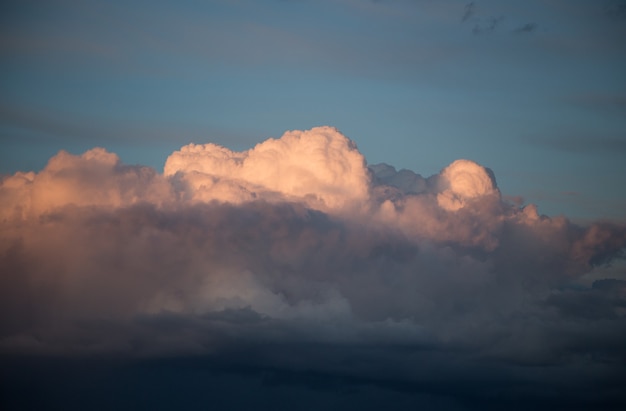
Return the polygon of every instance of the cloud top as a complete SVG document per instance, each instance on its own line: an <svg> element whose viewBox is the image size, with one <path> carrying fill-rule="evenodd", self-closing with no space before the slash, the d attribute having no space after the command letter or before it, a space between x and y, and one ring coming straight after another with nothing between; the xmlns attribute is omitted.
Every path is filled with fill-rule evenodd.
<svg viewBox="0 0 626 411"><path fill-rule="evenodd" d="M153 169L149 167L123 165L116 154L108 152L101 148L94 148L78 156L62 151L50 159L46 167L40 173L26 172L19 172L3 179L0 189L0 219L27 218L44 214L60 207L71 205L81 207L89 206L104 207L117 207L126 206L141 202L160 204L171 201L171 186Z"/></svg>
<svg viewBox="0 0 626 411"><path fill-rule="evenodd" d="M364 158L353 142L332 127L317 127L307 131L289 131L279 139L269 139L245 152L235 152L213 144L197 145L191 143L168 157L163 171L166 176L177 175L194 190L192 197L202 200L210 198L238 202L278 194L286 198L304 202L310 206L322 209L337 209L366 199L369 187L369 178Z"/></svg>
<svg viewBox="0 0 626 411"><path fill-rule="evenodd" d="M469 199L490 195L499 195L495 180L485 168L474 162L469 160L460 159L455 161L443 170L440 175L441 183L444 188L442 192L438 194L437 199L440 206L444 209L454 211L463 207Z"/></svg>

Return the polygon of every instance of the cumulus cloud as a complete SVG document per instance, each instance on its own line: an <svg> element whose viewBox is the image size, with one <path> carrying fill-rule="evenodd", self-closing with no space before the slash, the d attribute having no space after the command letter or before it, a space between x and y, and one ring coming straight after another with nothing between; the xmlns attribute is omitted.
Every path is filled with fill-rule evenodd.
<svg viewBox="0 0 626 411"><path fill-rule="evenodd" d="M384 381L397 381L409 387L439 382L480 380L499 385L503 397L519 395L512 387L524 380L526 395L542 396L542 386L560 381L557 390L623 378L626 315L625 272L621 260L626 242L626 226L604 222L579 227L565 218L542 217L534 205L510 204L501 197L492 170L469 160L457 160L429 178L384 164L368 166L354 142L332 127L320 127L305 131L291 131L240 153L213 144L187 145L168 157L162 174L150 168L123 165L115 154L97 148L77 156L60 151L40 173L17 173L2 180L0 192L0 354L143 358L190 356L284 372L317 372L386 387ZM441 395L468 399L468 392L448 384ZM472 401L490 397L487 389L471 393ZM528 371L550 366L550 374ZM602 391L621 402L624 396Z"/></svg>
<svg viewBox="0 0 626 411"><path fill-rule="evenodd" d="M527 23L523 25L518 27L513 30L513 33L519 33L517 34L524 33L530 33L534 32L537 28L537 24L535 23Z"/></svg>
<svg viewBox="0 0 626 411"><path fill-rule="evenodd" d="M245 152L237 153L213 144L197 145L191 144L172 154L166 161L164 172L166 176L179 174L181 178L191 189L189 196L203 201L214 199L240 202L262 197L266 198L273 193L287 200L303 201L311 207L325 209L335 209L366 200L369 184L369 178L363 157L353 142L331 127L317 127L307 131L293 131L285 133L280 139L270 139Z"/></svg>
<svg viewBox="0 0 626 411"><path fill-rule="evenodd" d="M474 162L462 159L457 160L447 167L441 172L440 179L445 189L438 194L437 199L440 206L445 209L454 211L463 207L470 199L491 195L498 194L496 186L495 180L488 170Z"/></svg>
<svg viewBox="0 0 626 411"><path fill-rule="evenodd" d="M373 184L387 189L391 187L394 187L400 190L404 194L418 194L427 190L428 183L426 179L410 170L403 169L397 172L394 166L382 163L381 164L371 165L368 167L372 174L374 179Z"/></svg>
<svg viewBox="0 0 626 411"><path fill-rule="evenodd" d="M171 201L171 186L154 169L147 167L122 165L117 155L100 148L95 148L77 156L62 151L52 158L42 172L36 174L32 172L19 172L4 179L0 191L0 219L7 220L32 218L61 207L70 205L79 206L117 207L130 205L139 202L148 202L159 204Z"/></svg>

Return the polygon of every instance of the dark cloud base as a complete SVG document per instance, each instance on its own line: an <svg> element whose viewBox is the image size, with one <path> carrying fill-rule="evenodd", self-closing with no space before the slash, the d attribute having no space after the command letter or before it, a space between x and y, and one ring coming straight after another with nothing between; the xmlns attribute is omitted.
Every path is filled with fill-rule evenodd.
<svg viewBox="0 0 626 411"><path fill-rule="evenodd" d="M626 403L618 378L567 384L544 385L534 381L512 379L503 373L486 378L481 373L489 373L488 367L469 369L477 378L449 378L438 381L412 381L338 374L303 370L295 371L277 367L261 367L233 364L226 355L215 358L184 357L135 361L26 357L0 357L1 406L5 410L47 409L82 410L120 410L143 409L163 410L184 409L268 409L287 410L295 407L302 410L339 409L377 410L382 408L395 410L420 408L443 410L525 410L529 409L546 410L623 410ZM346 347L275 347L275 349L291 349L293 353L306 355L314 351L317 357L345 355ZM368 362L368 354L360 353L361 361ZM618 377L626 377L623 372Z"/></svg>
<svg viewBox="0 0 626 411"><path fill-rule="evenodd" d="M500 230L498 250L489 252L444 241L427 251L398 232L354 226L296 204L271 204L260 202L241 206L211 204L164 212L146 204L110 212L94 208L66 208L30 224L45 245L39 249L29 242L26 228L2 256L3 277L2 336L31 335L0 358L4 409L62 408L67 409L247 409L255 407L314 409L402 409L419 407L448 410L520 409L622 409L626 404L620 383L626 379L625 320L615 309L625 306L622 280L597 280L590 289L563 288L564 261L558 242L555 249L521 248L536 234L514 224ZM319 317L276 318L249 307L206 308L201 312L163 310L140 314L135 306L163 288L193 296L193 261L199 258L212 266L233 268L233 274L252 266L264 285L283 294L292 309L305 299L335 307L333 297L320 284L332 284L349 300L353 314L342 320L342 310ZM583 260L602 263L622 246L615 226L606 225L598 231L606 248L595 247ZM91 276L71 294L63 283L42 283L41 272L58 280L63 274ZM393 281L422 290L425 306L415 304L411 293L394 288ZM564 236L574 243L589 234L589 229L571 225ZM88 263L79 274L64 265L71 257ZM479 275L485 265L493 277L487 282L458 276ZM54 259L42 257L60 237L63 241ZM112 266L118 282L104 281ZM430 281L424 269L439 271ZM422 279L412 285L407 273ZM104 258L108 269L98 271ZM459 261L449 266L451 255ZM36 264L47 259L45 268Z"/></svg>

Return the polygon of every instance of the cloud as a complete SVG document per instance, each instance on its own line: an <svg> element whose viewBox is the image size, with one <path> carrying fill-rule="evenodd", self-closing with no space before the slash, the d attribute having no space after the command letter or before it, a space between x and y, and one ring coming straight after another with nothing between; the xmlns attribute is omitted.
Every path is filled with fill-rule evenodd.
<svg viewBox="0 0 626 411"><path fill-rule="evenodd" d="M472 34L477 35L494 33L505 21L509 21L509 28L504 27L504 30L510 30L510 32L518 34L534 32L539 25L535 22L528 22L521 25L520 17L516 17L521 11L508 8L497 10L490 6L491 11L487 10L479 10L475 3L471 2L466 5L464 13L461 19L462 23L470 20L474 22L472 30ZM507 14L499 14L502 10Z"/></svg>
<svg viewBox="0 0 626 411"><path fill-rule="evenodd" d="M464 22L466 21L475 14L475 6L474 2L469 2L471 3L466 4L464 8L464 12L462 16L461 21Z"/></svg>
<svg viewBox="0 0 626 411"><path fill-rule="evenodd" d="M619 20L626 18L626 3L622 0L614 0L610 2L605 6L605 12L608 17Z"/></svg>
<svg viewBox="0 0 626 411"><path fill-rule="evenodd" d="M365 161L353 142L330 127L317 127L307 131L289 131L279 139L270 139L245 152L237 153L213 144L199 145L191 144L172 154L166 161L164 172L167 177L180 172L181 178L192 188L191 197L218 198L223 195L234 201L270 196L272 192L282 197L304 200L309 206L334 209L365 200L369 184ZM222 187L225 180L230 188Z"/></svg>
<svg viewBox="0 0 626 411"><path fill-rule="evenodd" d="M529 33L534 32L537 28L537 24L535 23L527 23L513 30L514 33Z"/></svg>
<svg viewBox="0 0 626 411"><path fill-rule="evenodd" d="M79 143L88 144L84 136L90 136L94 139L111 144L124 144L130 141L140 144L149 141L153 143L162 143L173 135L181 132L181 128L188 134L194 135L218 131L213 127L192 128L190 127L163 123L151 126L147 126L139 120L125 121L113 123L110 118L104 118L95 116L86 118L73 113L48 107L27 107L13 102L7 103L0 101L0 139L12 140L16 134L30 144L55 146L73 144ZM236 140L245 141L251 138L244 133L234 133L220 130L223 139L230 141Z"/></svg>
<svg viewBox="0 0 626 411"><path fill-rule="evenodd" d="M426 179L410 170L403 169L398 172L393 166L383 163L379 164L367 166L373 174L373 185L388 190L392 187L399 189L404 194L418 194L427 190L429 182Z"/></svg>
<svg viewBox="0 0 626 411"><path fill-rule="evenodd" d="M566 101L567 101L581 107L598 110L607 113L614 113L621 116L626 112L626 96L622 95L600 94L596 93L596 94L589 93L587 94L581 94L568 97Z"/></svg>
<svg viewBox="0 0 626 411"><path fill-rule="evenodd" d="M19 172L3 179L0 191L0 219L10 221L15 218L27 220L65 206L74 206L83 207L90 206L111 208L125 206L140 202L151 202L156 204L171 201L173 187L151 167L121 165L118 156L101 148L95 148L79 156L75 156L63 151L51 158L46 167L39 174Z"/></svg>
<svg viewBox="0 0 626 411"><path fill-rule="evenodd" d="M566 136L550 136L542 138L535 136L528 136L524 139L530 143L543 146L556 150L573 153L579 153L589 155L599 153L608 154L618 154L626 152L626 135L596 135L573 134Z"/></svg>
<svg viewBox="0 0 626 411"><path fill-rule="evenodd" d="M511 204L501 198L492 170L469 160L457 160L429 178L384 164L368 166L355 143L332 127L319 127L306 131L291 131L240 153L213 144L187 145L168 157L163 174L147 167L123 165L115 154L97 148L76 156L60 151L40 173L19 173L3 179L0 186L0 359L20 355L156 361L165 358L192 358L248 376L267 371L299 382L312 372L326 380L339 379L355 386L432 396L474 407L488 403L494 386L499 388L501 405L513 405L522 381L528 404L543 403L546 386L563 395L572 388L622 380L626 352L624 274L620 261L626 242L626 226L603 222L580 226L566 219L541 216L534 205ZM624 396L603 388L595 394L573 392L574 400L596 405L601 397L624 402ZM617 269L602 270L610 263Z"/></svg>
<svg viewBox="0 0 626 411"><path fill-rule="evenodd" d="M442 171L440 176L444 190L439 193L437 197L438 202L441 207L447 210L457 210L463 207L468 200L484 196L493 195L499 195L494 178L485 168L469 160L457 160Z"/></svg>
<svg viewBox="0 0 626 411"><path fill-rule="evenodd" d="M472 30L472 33L475 35L485 34L490 33L496 30L503 18L502 16L498 17L492 17L488 18L486 23L482 24L481 23L477 23Z"/></svg>

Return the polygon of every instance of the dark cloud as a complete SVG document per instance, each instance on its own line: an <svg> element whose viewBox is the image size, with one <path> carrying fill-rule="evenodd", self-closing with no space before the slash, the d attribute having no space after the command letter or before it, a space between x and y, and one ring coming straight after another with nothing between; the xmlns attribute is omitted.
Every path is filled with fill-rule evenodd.
<svg viewBox="0 0 626 411"><path fill-rule="evenodd" d="M448 409L546 409L564 405L593 408L625 405L626 398L617 388L624 377L626 326L624 290L626 273L620 266L626 244L626 226L597 222L581 227L564 218L541 217L533 205L511 204L502 200L492 171L469 160L458 160L429 178L384 164L367 167L355 144L332 128L323 127L304 132L294 131L242 153L214 145L188 145L168 158L165 175L146 167L123 165L115 155L98 148L77 156L61 152L39 173L20 173L2 180L0 187L0 373L10 410L28 406L111 409L111 399L101 398L104 389L122 403L114 408L170 407L201 408L208 403L244 408L255 402L283 410L298 401L311 408L329 407L369 409L422 407Z"/></svg>
<svg viewBox="0 0 626 411"><path fill-rule="evenodd" d="M611 18L621 20L626 18L626 3L622 0L612 0L606 7L605 11L607 15Z"/></svg>
<svg viewBox="0 0 626 411"><path fill-rule="evenodd" d="M623 292L626 288L626 281L613 279L598 280L594 282L591 288L577 289L568 289L561 291L557 291L546 299L546 303L550 306L557 308L562 317L583 320L615 320L620 318L620 313L626 306L626 296Z"/></svg>
<svg viewBox="0 0 626 411"><path fill-rule="evenodd" d="M537 24L535 23L527 23L513 30L514 33L529 33L534 32L537 28Z"/></svg>
<svg viewBox="0 0 626 411"><path fill-rule="evenodd" d="M626 152L626 136L596 136L572 135L570 136L553 136L544 138L536 136L529 136L524 139L530 143L561 151L575 153L586 153L590 154L599 153L613 154L617 155Z"/></svg>
<svg viewBox="0 0 626 411"><path fill-rule="evenodd" d="M469 3L464 6L464 12L462 16L461 21L464 22L471 18L475 13L476 11L476 7L473 1Z"/></svg>
<svg viewBox="0 0 626 411"><path fill-rule="evenodd" d="M597 110L609 114L626 115L626 96L622 95L617 95L593 93L586 93L588 94L583 94L571 96L565 99L568 103L588 109Z"/></svg>
<svg viewBox="0 0 626 411"><path fill-rule="evenodd" d="M465 22L471 19L475 23L472 29L472 33L475 35L487 34L492 33L499 29L519 34L526 33L530 33L536 31L538 24L534 22L528 22L524 24L520 24L521 22L513 16L506 15L496 15L493 10L488 10L479 14L474 2L465 5L465 12L462 17L462 22ZM505 19L510 22L509 27L501 27ZM512 27L511 25L516 25Z"/></svg>
<svg viewBox="0 0 626 411"><path fill-rule="evenodd" d="M424 192L427 188L428 184L428 180L410 170L403 169L398 172L394 167L387 164L382 163L368 166L373 174L373 183L378 186L399 188L403 194L418 194Z"/></svg>
<svg viewBox="0 0 626 411"><path fill-rule="evenodd" d="M487 19L484 23L480 22L475 24L474 28L471 30L474 35L486 34L494 32L505 17L501 16L499 17L491 17Z"/></svg>
<svg viewBox="0 0 626 411"><path fill-rule="evenodd" d="M20 107L16 105L6 104L0 103L0 124L5 128L9 127L11 128L42 132L38 138L44 140L52 138L60 142L71 142L72 140L81 139L85 135L92 135L100 140L113 137L107 131L99 130L95 127L90 127L86 124L78 124L67 120L68 115L43 109L39 110L31 108Z"/></svg>
<svg viewBox="0 0 626 411"><path fill-rule="evenodd" d="M177 134L173 129L173 126L164 124L157 127L147 127L136 122L129 121L122 124L112 125L110 120L105 117L95 116L91 118L84 118L73 112L67 112L44 106L36 107L17 104L0 102L0 141L10 142L17 135L33 144L56 144L57 150L59 145L68 144L74 144L85 140L84 136L88 135L101 142L114 143L130 142L141 144L147 141L159 143L171 140L171 136ZM245 140L240 136L231 132L229 137L239 140ZM186 133L197 134L201 130L187 129Z"/></svg>

